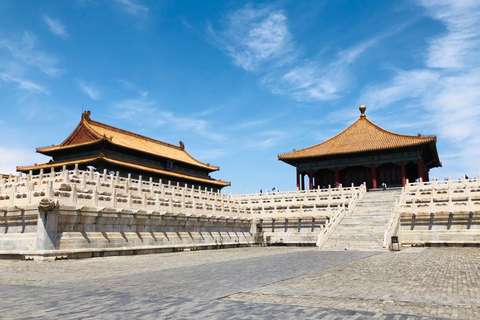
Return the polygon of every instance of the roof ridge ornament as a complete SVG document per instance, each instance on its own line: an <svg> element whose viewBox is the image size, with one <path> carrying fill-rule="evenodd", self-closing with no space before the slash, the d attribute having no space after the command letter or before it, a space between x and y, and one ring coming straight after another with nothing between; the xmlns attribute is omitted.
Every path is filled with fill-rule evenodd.
<svg viewBox="0 0 480 320"><path fill-rule="evenodd" d="M365 111L366 111L366 107L365 105L361 105L359 108L359 109L361 113L360 119L361 118L366 118Z"/></svg>
<svg viewBox="0 0 480 320"><path fill-rule="evenodd" d="M90 120L90 116L91 112L90 110L87 110L83 112L82 117L83 119Z"/></svg>

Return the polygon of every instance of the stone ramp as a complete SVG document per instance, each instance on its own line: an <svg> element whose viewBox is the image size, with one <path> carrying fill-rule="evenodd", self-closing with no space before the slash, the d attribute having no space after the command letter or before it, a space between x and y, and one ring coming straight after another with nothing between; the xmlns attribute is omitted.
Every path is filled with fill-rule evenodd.
<svg viewBox="0 0 480 320"><path fill-rule="evenodd" d="M367 192L363 200L358 202L354 211L344 217L344 218L327 240L321 249L326 250L383 250L384 233L387 228L388 223L395 205L395 199L399 197L401 193L401 188L393 188L385 191L377 190Z"/></svg>

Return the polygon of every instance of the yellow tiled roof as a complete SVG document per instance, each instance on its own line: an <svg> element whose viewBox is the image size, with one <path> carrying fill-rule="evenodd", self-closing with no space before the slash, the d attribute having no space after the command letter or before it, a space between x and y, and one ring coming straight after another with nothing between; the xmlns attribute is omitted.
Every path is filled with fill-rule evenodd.
<svg viewBox="0 0 480 320"><path fill-rule="evenodd" d="M101 139L107 139L112 143L120 146L130 148L169 159L174 161L178 161L213 171L219 170L219 167L214 166L199 161L194 158L185 151L183 143L180 141L180 146L176 146L124 130L95 121L90 119L90 111L86 111L82 116L82 120L77 127L67 139L59 145L54 145L50 147L41 148L37 148L37 152L44 153L93 143ZM70 144L69 142L72 137L78 130L81 125L86 131L97 139L92 141L81 141L81 143Z"/></svg>
<svg viewBox="0 0 480 320"><path fill-rule="evenodd" d="M349 127L340 133L328 140L316 145L284 154L278 155L278 160L284 160L305 158L338 155L371 151L384 150L420 145L436 141L436 136L415 136L398 134L390 132L380 127L368 120L364 114L365 108L363 108L361 117Z"/></svg>
<svg viewBox="0 0 480 320"><path fill-rule="evenodd" d="M107 162L145 171L183 179L221 186L230 186L232 183L211 178L205 178L193 175L188 175L181 173L162 169L158 167L150 167L137 163L127 162L119 158L102 155L94 155L96 156L87 157L79 159L60 161L30 166L17 166L17 172L27 172L31 170L49 169L53 167L59 167L71 165L87 163L101 159Z"/></svg>

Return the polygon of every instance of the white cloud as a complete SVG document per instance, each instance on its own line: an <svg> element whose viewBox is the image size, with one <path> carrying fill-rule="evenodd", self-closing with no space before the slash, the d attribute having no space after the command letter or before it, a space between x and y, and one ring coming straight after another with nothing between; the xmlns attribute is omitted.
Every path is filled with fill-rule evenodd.
<svg viewBox="0 0 480 320"><path fill-rule="evenodd" d="M357 105L366 104L369 110L386 107L393 103L401 101L405 99L417 98L421 98L428 92L435 89L437 87L441 77L440 72L431 70L421 69L409 71L397 70L396 76L387 84L366 87L363 93L358 100Z"/></svg>
<svg viewBox="0 0 480 320"><path fill-rule="evenodd" d="M112 106L117 118L133 120L131 119L155 119L155 122L148 122L157 126L164 126L172 130L184 132L189 132L209 139L210 140L221 141L227 138L223 135L218 133L217 130L212 129L209 122L203 119L191 117L182 116L170 111L162 110L156 106L157 104L155 100L135 99L128 99L116 102Z"/></svg>
<svg viewBox="0 0 480 320"><path fill-rule="evenodd" d="M218 47L232 57L234 64L248 71L256 71L263 68L270 63L274 63L276 65L283 64L295 58L294 44L287 25L287 19L284 12L280 10L274 10L268 7L258 9L248 6L243 9L239 10L228 16L225 30L218 35L209 24L209 30L212 42Z"/></svg>
<svg viewBox="0 0 480 320"><path fill-rule="evenodd" d="M135 91L142 97L145 98L148 96L149 92L145 91L143 91L139 89L133 84L125 80L119 79L116 80L123 84L123 86L127 89Z"/></svg>
<svg viewBox="0 0 480 320"><path fill-rule="evenodd" d="M42 86L28 80L6 73L0 73L0 77L3 81L8 82L14 82L18 84L19 88L27 90L31 92L38 93L50 94L48 90Z"/></svg>
<svg viewBox="0 0 480 320"><path fill-rule="evenodd" d="M186 117L180 116L172 112L166 111L160 111L156 112L157 122L158 125L164 125L171 126L175 129L181 131L193 132L209 139L217 141L225 140L227 138L223 135L218 133L214 130L211 129L209 124L206 120L195 118Z"/></svg>
<svg viewBox="0 0 480 320"><path fill-rule="evenodd" d="M97 100L100 98L100 94L98 90L92 85L86 83L82 80L77 80L77 83L80 89L85 93L93 100Z"/></svg>
<svg viewBox="0 0 480 320"><path fill-rule="evenodd" d="M480 139L477 131L480 126L480 53L480 3L476 1L454 1L439 0L435 1L420 1L420 5L424 6L429 16L444 23L447 31L430 39L430 43L424 63L426 67L413 70L396 70L393 79L384 84L368 87L360 97L359 103L376 108L391 107L395 104L411 104L419 106L415 112L424 114L423 127L435 130L439 138L439 147L445 150L448 155L444 162L444 167L455 167L459 175L471 170L480 171L478 159L480 155ZM418 118L412 119L413 113L405 110L403 116L406 121L419 120ZM438 169L440 173L449 169Z"/></svg>
<svg viewBox="0 0 480 320"><path fill-rule="evenodd" d="M0 147L0 155L1 153L0 162L0 173L5 174L14 174L19 175L16 172L16 166L30 165L36 162L41 163L47 162L48 158L42 155L37 154L31 150L27 150L16 148L10 148Z"/></svg>
<svg viewBox="0 0 480 320"><path fill-rule="evenodd" d="M291 33L288 28L287 16L283 10L277 10L272 6L255 7L247 6L231 14L226 19L223 32L215 32L209 24L210 41L216 46L232 57L234 64L248 71L265 73L261 78L261 84L266 87L274 94L287 95L298 101L326 101L340 98L349 87L355 78L350 71L350 67L366 50L374 45L382 38L401 30L403 26L389 33L384 34L360 43L345 50L339 51L332 61L323 61L318 56L314 59L301 58L301 50L296 44Z"/></svg>
<svg viewBox="0 0 480 320"><path fill-rule="evenodd" d="M430 47L428 51L427 66L434 68L462 68L478 62L478 57L472 56L472 52L480 52L480 30L479 26L480 16L480 2L475 0L450 1L446 0L423 0L419 3L427 9L427 14L433 18L444 23L447 30L446 34L435 38L430 41Z"/></svg>
<svg viewBox="0 0 480 320"><path fill-rule="evenodd" d="M119 4L129 13L135 16L148 14L149 10L147 6L139 4L138 1L134 0L114 0Z"/></svg>
<svg viewBox="0 0 480 320"><path fill-rule="evenodd" d="M4 48L10 52L11 56L24 64L39 68L44 73L51 77L60 75L62 71L56 67L58 62L57 58L43 51L36 49L37 45L37 38L32 32L24 32L22 36L18 38L14 37L10 38L0 38L0 49Z"/></svg>
<svg viewBox="0 0 480 320"><path fill-rule="evenodd" d="M113 103L112 107L113 107L116 117L122 119L139 119L146 116L151 115L156 111L155 104L156 106L156 102L152 100L150 101L145 100L141 99L127 99Z"/></svg>
<svg viewBox="0 0 480 320"><path fill-rule="evenodd" d="M286 70L281 70L281 72L273 71L268 74L262 79L262 83L271 89L271 91L277 94L288 94L298 101L326 101L339 99L355 78L350 71L350 67L361 55L366 50L375 44L382 37L378 37L364 42L345 50L339 52L334 61L323 65L318 61L308 61L298 62L293 66Z"/></svg>
<svg viewBox="0 0 480 320"><path fill-rule="evenodd" d="M58 19L53 19L46 15L44 15L43 18L44 21L47 25L52 33L55 35L65 39L69 36L68 31L67 33L66 28L62 22Z"/></svg>

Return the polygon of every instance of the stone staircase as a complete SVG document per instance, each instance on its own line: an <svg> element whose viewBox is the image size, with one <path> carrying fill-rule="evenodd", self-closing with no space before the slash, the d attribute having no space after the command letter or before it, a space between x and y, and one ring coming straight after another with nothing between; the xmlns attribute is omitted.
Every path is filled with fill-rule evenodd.
<svg viewBox="0 0 480 320"><path fill-rule="evenodd" d="M321 248L323 250L383 250L384 233L387 228L388 223L395 205L395 199L401 195L401 188L392 188L385 191L379 190L372 190L366 194L363 200L358 202L354 211L350 214L346 215Z"/></svg>

